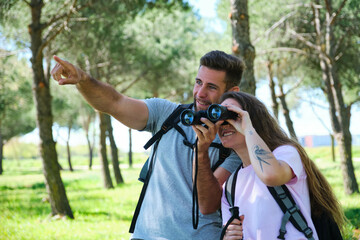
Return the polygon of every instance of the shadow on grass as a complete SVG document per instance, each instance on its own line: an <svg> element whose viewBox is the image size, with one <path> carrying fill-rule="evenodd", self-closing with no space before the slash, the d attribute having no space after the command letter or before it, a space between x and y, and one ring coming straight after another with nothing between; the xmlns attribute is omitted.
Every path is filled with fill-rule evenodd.
<svg viewBox="0 0 360 240"><path fill-rule="evenodd" d="M35 169L27 169L21 170L23 169L18 169L14 170L10 169L9 170L5 169L4 172L6 174L9 176L17 176L22 175L20 176L28 175L32 175L41 174L43 173L41 169L35 168L37 169L33 168Z"/></svg>
<svg viewBox="0 0 360 240"><path fill-rule="evenodd" d="M132 219L132 215L125 215L113 212L114 213L102 211L83 211L79 210L81 211L76 211L75 216L75 218L81 219L81 221L88 222L95 222L99 221L99 218L105 219L104 218L108 219L112 219L118 221L131 221Z"/></svg>
<svg viewBox="0 0 360 240"><path fill-rule="evenodd" d="M348 219L350 219L351 224L355 226L355 227L359 229L360 227L360 208L349 208L344 211L345 215Z"/></svg>
<svg viewBox="0 0 360 240"><path fill-rule="evenodd" d="M89 184L89 181L82 179L72 179L70 180L63 181L65 188L70 188L77 191L80 190L89 191L89 187L92 190L98 189L102 189L94 184ZM26 185L28 184L24 183L25 185L10 186L4 185L0 186L0 191L7 190L16 190L31 189L33 190L46 189L45 183L42 180L41 182L37 182L30 185ZM92 182L97 183L96 179Z"/></svg>
<svg viewBox="0 0 360 240"><path fill-rule="evenodd" d="M41 182L39 182L28 186L24 185L19 185L15 187L7 186L0 186L0 191L7 190L19 190L30 189L34 190L45 189L46 187L45 188L45 183Z"/></svg>

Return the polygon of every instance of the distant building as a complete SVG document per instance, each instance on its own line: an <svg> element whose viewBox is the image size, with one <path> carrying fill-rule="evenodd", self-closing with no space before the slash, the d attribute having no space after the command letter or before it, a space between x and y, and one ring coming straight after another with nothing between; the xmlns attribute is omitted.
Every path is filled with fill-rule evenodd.
<svg viewBox="0 0 360 240"><path fill-rule="evenodd" d="M299 137L299 142L302 146L307 147L312 147L327 146L331 146L331 139L330 135L307 135L309 136L305 136ZM360 146L360 135L352 135L352 145L356 146ZM336 140L335 141L335 145L337 145Z"/></svg>

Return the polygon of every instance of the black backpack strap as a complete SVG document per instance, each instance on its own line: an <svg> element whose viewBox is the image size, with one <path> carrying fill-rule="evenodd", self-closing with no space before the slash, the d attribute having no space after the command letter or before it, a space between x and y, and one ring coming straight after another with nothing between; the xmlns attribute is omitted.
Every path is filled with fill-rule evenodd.
<svg viewBox="0 0 360 240"><path fill-rule="evenodd" d="M141 191L137 205L133 216L129 231L131 233L133 233L135 228L136 223L140 210L145 194L146 190L148 186L149 180L151 175L154 162L154 158L160 139L155 143L153 153L150 160L148 158L148 169L144 183L144 184Z"/></svg>
<svg viewBox="0 0 360 240"><path fill-rule="evenodd" d="M305 235L308 240L314 240L313 235L313 230L309 227L305 218L301 212L299 207L297 205L288 189L285 185L280 185L282 186L268 187L268 188L273 197L276 201L284 214L279 232L280 232L278 239L285 239L286 229L286 225L289 220L292 223L294 227Z"/></svg>
<svg viewBox="0 0 360 240"><path fill-rule="evenodd" d="M195 145L195 143L192 143L188 140L186 135L184 131L179 125L175 124L174 127L184 138L183 140L183 144L192 149L194 149Z"/></svg>
<svg viewBox="0 0 360 240"><path fill-rule="evenodd" d="M234 205L235 198L236 184L237 176L239 171L242 167L242 163L236 170L228 179L226 182L225 187L225 196L228 202L230 207L229 210L231 212L231 216L222 230L220 240L224 238L226 231L228 227L234 219L239 219L240 221L239 211L239 207Z"/></svg>
<svg viewBox="0 0 360 240"><path fill-rule="evenodd" d="M151 137L149 141L144 145L145 150L147 150L155 141L159 139L167 132L175 126L180 120L180 115L183 110L190 108L194 105L192 104L181 104L174 110L170 116L166 119L162 125L161 129Z"/></svg>

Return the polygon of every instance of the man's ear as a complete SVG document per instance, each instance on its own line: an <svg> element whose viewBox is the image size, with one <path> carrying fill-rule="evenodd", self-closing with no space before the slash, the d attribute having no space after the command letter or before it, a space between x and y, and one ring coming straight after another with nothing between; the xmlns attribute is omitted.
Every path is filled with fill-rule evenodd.
<svg viewBox="0 0 360 240"><path fill-rule="evenodd" d="M239 86L235 86L231 88L227 91L229 92L233 91L234 92L239 92L240 90Z"/></svg>

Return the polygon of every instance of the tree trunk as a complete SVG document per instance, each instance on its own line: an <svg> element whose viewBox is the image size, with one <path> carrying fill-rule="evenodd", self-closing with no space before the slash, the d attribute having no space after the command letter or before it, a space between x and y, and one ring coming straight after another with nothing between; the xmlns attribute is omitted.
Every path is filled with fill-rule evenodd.
<svg viewBox="0 0 360 240"><path fill-rule="evenodd" d="M275 83L273 77L274 74L273 73L272 66L273 64L271 60L268 60L267 65L269 81L269 86L271 95L272 103L272 107L273 113L276 119L279 121L278 117L279 107L279 103L278 105L275 89Z"/></svg>
<svg viewBox="0 0 360 240"><path fill-rule="evenodd" d="M246 66L240 85L240 90L251 94L255 96L255 91L256 87L254 73L254 67L255 49L250 40L249 25L248 4L248 0L231 0L231 11L230 15L232 30L233 39L232 42L232 51L234 55L240 57L244 62Z"/></svg>
<svg viewBox="0 0 360 240"><path fill-rule="evenodd" d="M332 134L330 134L331 140L331 147L332 161L334 162L336 161L335 150L335 142L334 135Z"/></svg>
<svg viewBox="0 0 360 240"><path fill-rule="evenodd" d="M132 144L132 131L130 127L129 129L129 150L128 154L129 162L129 167L132 168L133 164Z"/></svg>
<svg viewBox="0 0 360 240"><path fill-rule="evenodd" d="M107 115L106 113L105 117L107 122L107 129L108 135L110 142L111 150L112 162L114 174L116 181L117 184L124 183L123 177L122 177L119 165L118 155L118 151L115 140L114 140L112 124L110 115Z"/></svg>
<svg viewBox="0 0 360 240"><path fill-rule="evenodd" d="M106 118L104 113L100 112L99 111L100 129L99 153L99 155L102 168L102 174L104 187L108 189L113 188L113 184L112 182L108 164L107 154L106 143L106 139L107 123Z"/></svg>
<svg viewBox="0 0 360 240"><path fill-rule="evenodd" d="M90 141L88 132L86 132L86 138L89 151L89 167L90 171L92 169L93 159L93 148Z"/></svg>
<svg viewBox="0 0 360 240"><path fill-rule="evenodd" d="M358 193L359 192L352 161L352 155L351 150L352 152L351 140L351 136L350 132L346 134L342 133L340 133L335 135L336 140L339 145L339 149L341 160L341 168L343 177L343 181L345 189L345 193L348 194Z"/></svg>
<svg viewBox="0 0 360 240"><path fill-rule="evenodd" d="M71 127L72 129L71 125L71 123L68 127L68 136L66 144L67 148L67 155L69 167L69 169L72 173L73 171L71 160L71 154L69 140L70 142Z"/></svg>
<svg viewBox="0 0 360 240"><path fill-rule="evenodd" d="M298 141L297 134L296 136L295 130L293 126L293 123L290 116L290 111L287 105L286 99L286 95L283 90L283 85L279 83L279 87L280 93L279 98L282 106L283 112L284 118L285 116L286 125L288 129L290 135L293 140Z"/></svg>
<svg viewBox="0 0 360 240"><path fill-rule="evenodd" d="M52 133L52 127L53 121L52 117L50 89L49 82L45 80L43 67L42 38L42 25L40 21L41 17L41 13L43 5L43 1L39 0L31 0L31 4L32 22L29 26L29 32L31 39L31 46L32 56L31 60L33 73L33 87L34 101L36 105L37 115L37 126L39 130L40 140L40 150L43 166L43 171L45 178L45 183L49 196L49 200L51 205L52 215L65 215L73 219L74 217L67 198L65 189L60 174L55 144Z"/></svg>
<svg viewBox="0 0 360 240"><path fill-rule="evenodd" d="M89 114L83 117L86 119L83 122L83 129L84 129L87 142L87 144L89 152L89 170L91 170L93 162L93 145L91 143L89 135L90 125L92 120L92 116L93 115ZM84 106L83 108L85 108ZM95 142L94 140L93 142Z"/></svg>
<svg viewBox="0 0 360 240"><path fill-rule="evenodd" d="M346 194L351 194L359 192L358 186L355 175L352 159L352 137L349 129L350 115L347 113L351 111L345 105L343 101L343 97L341 89L342 88L336 72L333 65L329 62L325 62L324 60L321 60L321 68L323 72L322 76L326 86L327 92L327 96L330 108L329 107L332 128L337 142L339 147L341 167L343 178L344 189Z"/></svg>
<svg viewBox="0 0 360 240"><path fill-rule="evenodd" d="M316 42L318 54L320 61L320 67L322 71L322 78L325 84L325 89L329 105L329 112L333 131L339 147L341 161L341 167L345 192L347 194L352 194L359 191L354 171L352 160L352 137L349 129L350 125L350 116L351 104L347 107L344 102L341 83L337 74L337 66L335 46L338 40L333 33L333 10L331 1L325 1L326 6L325 11L325 22L321 24L320 16L318 7L313 9L314 15L314 25L316 32ZM321 31L323 25L325 29Z"/></svg>

